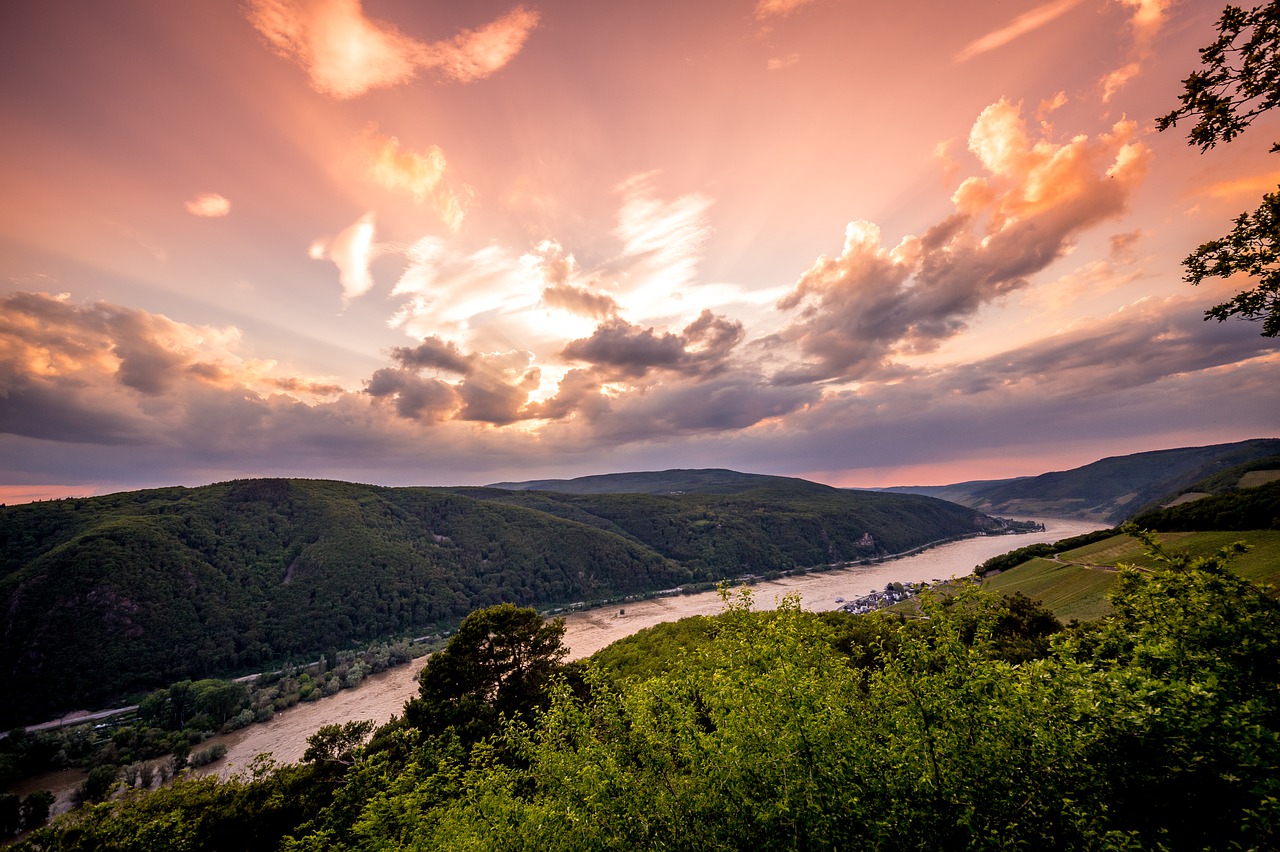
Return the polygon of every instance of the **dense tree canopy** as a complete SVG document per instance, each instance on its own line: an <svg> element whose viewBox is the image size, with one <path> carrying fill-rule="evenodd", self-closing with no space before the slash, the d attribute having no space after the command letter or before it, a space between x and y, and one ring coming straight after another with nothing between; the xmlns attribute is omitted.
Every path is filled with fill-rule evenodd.
<svg viewBox="0 0 1280 852"><path fill-rule="evenodd" d="M810 483L808 487L764 487L733 494L554 495L486 489L389 488L325 481L264 479L0 507L0 672L12 688L8 701L0 702L0 727L43 721L71 709L104 705L131 691L154 690L172 683L279 668L285 662L313 661L324 652L393 637L429 635L451 627L473 610L504 602L550 608L714 582L746 572L765 573L865 558L977 532L990 520L972 510L927 497L844 491Z"/></svg>
<svg viewBox="0 0 1280 852"><path fill-rule="evenodd" d="M1271 0L1250 10L1228 5L1218 23L1218 39L1201 50L1203 68L1186 77L1179 107L1157 120L1160 131L1175 125L1184 118L1196 121L1187 137L1204 152L1241 134L1256 119L1280 103L1280 2ZM1267 193L1256 211L1239 215L1230 234L1203 244L1184 260L1187 281L1195 285L1208 278L1227 278L1239 273L1249 276L1256 284L1227 301L1206 311L1206 317L1222 321L1233 315L1263 322L1263 336L1280 336L1280 193ZM1279 142L1271 150L1280 153Z"/></svg>
<svg viewBox="0 0 1280 852"><path fill-rule="evenodd" d="M503 603L469 614L444 650L432 656L419 674L420 695L406 707L406 719L411 725L430 733L440 733L452 727L469 742L496 731L499 717L530 716L545 703L552 678L559 670L567 649L563 646L564 623L562 619L545 620L534 610Z"/></svg>

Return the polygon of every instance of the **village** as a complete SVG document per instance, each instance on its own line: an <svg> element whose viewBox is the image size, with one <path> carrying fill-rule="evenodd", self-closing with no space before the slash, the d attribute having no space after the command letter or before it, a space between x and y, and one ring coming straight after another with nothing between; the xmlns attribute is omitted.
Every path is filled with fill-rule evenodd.
<svg viewBox="0 0 1280 852"><path fill-rule="evenodd" d="M915 596L930 586L927 582L893 582L886 585L883 591L872 591L866 595L847 601L841 598L836 598L836 603L840 604L839 609L849 614L863 614L887 607Z"/></svg>

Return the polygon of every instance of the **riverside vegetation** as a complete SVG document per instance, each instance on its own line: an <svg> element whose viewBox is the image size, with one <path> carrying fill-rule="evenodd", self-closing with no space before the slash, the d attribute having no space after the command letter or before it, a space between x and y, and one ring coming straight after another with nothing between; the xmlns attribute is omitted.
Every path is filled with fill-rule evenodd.
<svg viewBox="0 0 1280 852"><path fill-rule="evenodd" d="M805 613L792 600L773 612L752 612L749 594L727 595L724 614L661 627L615 644L583 664L561 664L560 624L508 604L475 612L421 673L421 692L400 718L375 732L361 722L321 729L299 766L257 765L246 778L189 780L80 809L19 843L21 850L405 849L902 848L1177 849L1273 847L1280 827L1280 604L1264 590L1227 570L1237 547L1197 559L1171 553L1142 533L1151 567L1120 569L1111 593L1111 616L1066 627L1026 597L1005 598L966 584L950 597L922 595L922 615Z"/></svg>

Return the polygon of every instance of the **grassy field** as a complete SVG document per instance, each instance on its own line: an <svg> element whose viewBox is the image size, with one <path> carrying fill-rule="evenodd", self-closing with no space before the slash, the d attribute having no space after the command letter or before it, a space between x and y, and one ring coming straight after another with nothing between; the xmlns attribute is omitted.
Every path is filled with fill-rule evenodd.
<svg viewBox="0 0 1280 852"><path fill-rule="evenodd" d="M1035 558L1013 569L1001 573L984 581L984 588L1009 594L1020 592L1045 604L1062 621L1094 619L1107 615L1111 608L1105 596L1115 578L1115 572L1041 558Z"/></svg>
<svg viewBox="0 0 1280 852"><path fill-rule="evenodd" d="M1060 554L1058 559L1037 558L984 580L984 588L1007 593L1021 592L1044 603L1062 620L1099 618L1109 612L1106 594L1114 580L1116 565L1151 566L1155 561L1144 552L1142 543L1126 535L1117 536ZM1237 541L1245 541L1253 549L1233 560L1232 569L1244 578L1280 586L1280 531L1167 533L1158 536L1170 552L1205 556Z"/></svg>

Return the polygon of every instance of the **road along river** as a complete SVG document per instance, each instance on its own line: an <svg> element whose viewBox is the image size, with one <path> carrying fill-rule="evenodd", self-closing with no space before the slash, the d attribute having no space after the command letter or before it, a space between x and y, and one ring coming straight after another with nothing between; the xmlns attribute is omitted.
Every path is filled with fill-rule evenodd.
<svg viewBox="0 0 1280 852"><path fill-rule="evenodd" d="M1094 522L1044 518L1045 531L1011 536L978 537L942 545L918 554L871 565L844 568L756 584L752 590L756 609L772 609L785 594L799 593L802 608L815 612L836 609L836 598L851 599L883 588L887 583L933 581L969 574L974 567L987 559L1016 548L1040 542L1050 542L1101 528ZM209 741L227 744L227 755L204 770L226 776L243 771L259 753L270 753L280 763L298 762L305 751L307 738L323 725L368 719L380 725L401 712L405 702L417 692L416 674L425 661L423 657L410 664L369 677L359 687L308 703L301 703L276 715L273 719ZM695 615L717 614L723 608L719 594L714 591L691 595L659 598L625 604L625 609L608 607L567 615L565 641L571 660L585 657L619 639L656 624Z"/></svg>

